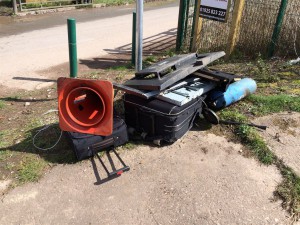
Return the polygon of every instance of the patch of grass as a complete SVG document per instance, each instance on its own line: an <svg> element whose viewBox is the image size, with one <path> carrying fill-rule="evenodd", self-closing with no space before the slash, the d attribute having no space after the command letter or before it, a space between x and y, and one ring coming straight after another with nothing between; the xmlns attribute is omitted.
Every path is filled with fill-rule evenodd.
<svg viewBox="0 0 300 225"><path fill-rule="evenodd" d="M1 100L0 101L0 109L4 108L5 107L5 103Z"/></svg>
<svg viewBox="0 0 300 225"><path fill-rule="evenodd" d="M276 82L280 79L277 74L273 73L271 69L271 64L266 61L266 60L262 58L261 54L259 54L256 61L253 65L252 69L250 72L256 79L257 80L263 82Z"/></svg>
<svg viewBox="0 0 300 225"><path fill-rule="evenodd" d="M135 143L131 142L127 142L126 144L122 146L122 148L127 150L131 150L137 147L137 145Z"/></svg>
<svg viewBox="0 0 300 225"><path fill-rule="evenodd" d="M158 57L156 56L152 56L154 55L146 57L143 61L143 68L147 67L158 61Z"/></svg>
<svg viewBox="0 0 300 225"><path fill-rule="evenodd" d="M169 57L172 57L176 55L176 49L174 48L175 49L171 49L165 50L167 51L163 54L166 55Z"/></svg>
<svg viewBox="0 0 300 225"><path fill-rule="evenodd" d="M54 143L58 140L61 134L61 131L57 123L53 125L40 132L35 138L35 145L39 147L40 148L46 149L52 147ZM28 139L32 139L38 132L38 129L36 132L28 131L31 133L27 135L28 137ZM43 128L38 128L41 129L45 129Z"/></svg>
<svg viewBox="0 0 300 225"><path fill-rule="evenodd" d="M288 76L288 78L292 77L296 77L298 75L294 72L292 71L285 71L283 72L279 72L278 75L282 78L287 78Z"/></svg>
<svg viewBox="0 0 300 225"><path fill-rule="evenodd" d="M41 120L36 118L34 119L33 119L28 123L26 125L26 130L30 130L38 127L43 126L43 124Z"/></svg>
<svg viewBox="0 0 300 225"><path fill-rule="evenodd" d="M127 64L125 65L119 65L110 67L109 70L124 71L128 71L126 70L131 69L134 68L130 65L132 64Z"/></svg>
<svg viewBox="0 0 300 225"><path fill-rule="evenodd" d="M120 83L124 78L125 78L126 74L127 73L121 72L115 76L115 80Z"/></svg>
<svg viewBox="0 0 300 225"><path fill-rule="evenodd" d="M263 115L285 111L293 111L300 112L300 99L299 97L295 97L283 94L279 94L281 95L264 96L260 95L252 95L247 98L247 101L250 101L253 105L253 109L252 107L251 112L255 115Z"/></svg>
<svg viewBox="0 0 300 225"><path fill-rule="evenodd" d="M93 3L94 4L104 4L108 6L123 5L130 4L134 3L134 0L94 0Z"/></svg>
<svg viewBox="0 0 300 225"><path fill-rule="evenodd" d="M300 177L297 175L295 173L292 169L284 165L285 164L281 161L277 161L277 166L279 169L283 178L283 180L277 187L275 194L283 200L283 208L290 212L290 213L295 219L299 219L300 217Z"/></svg>
<svg viewBox="0 0 300 225"><path fill-rule="evenodd" d="M94 71L92 72L88 74L87 73L88 78L93 79L99 79L100 75L100 72L96 71Z"/></svg>
<svg viewBox="0 0 300 225"><path fill-rule="evenodd" d="M236 129L236 133L244 144L246 144L249 148L257 157L261 163L268 165L272 164L276 158L275 156L269 149L265 142L260 136L255 128L251 127L247 125L241 125Z"/></svg>
<svg viewBox="0 0 300 225"><path fill-rule="evenodd" d="M133 68L131 64L127 64L125 65L121 65L113 66L108 69L111 73L114 73L115 79L118 82L122 82L127 74L131 73ZM117 71L117 75L116 73Z"/></svg>
<svg viewBox="0 0 300 225"><path fill-rule="evenodd" d="M292 84L296 85L300 85L300 80L294 80L293 79Z"/></svg>
<svg viewBox="0 0 300 225"><path fill-rule="evenodd" d="M29 182L35 182L39 180L39 179L42 175L44 171L47 166L47 163L43 160L40 158L36 156L30 156L32 157L27 156L26 158L22 160L19 166L18 165L17 177L19 184L23 184Z"/></svg>
<svg viewBox="0 0 300 225"><path fill-rule="evenodd" d="M219 115L222 120L233 121L244 123L247 122L247 117L239 112L240 111L234 110L228 108L226 109L225 109L221 111L220 111Z"/></svg>
<svg viewBox="0 0 300 225"><path fill-rule="evenodd" d="M68 5L72 5L72 1L59 1L55 2L49 2L33 3L29 3L22 6L25 9L44 8L42 7L52 7Z"/></svg>
<svg viewBox="0 0 300 225"><path fill-rule="evenodd" d="M8 144L6 140L5 139L7 131L5 129L4 131L0 131L0 148L2 148L6 146Z"/></svg>
<svg viewBox="0 0 300 225"><path fill-rule="evenodd" d="M13 156L13 152L12 152L8 150L1 150L0 153L0 161L3 161L7 159L8 158L12 157Z"/></svg>
<svg viewBox="0 0 300 225"><path fill-rule="evenodd" d="M9 1L5 0L4 1L0 1L0 16L8 16L13 15L12 2L13 1Z"/></svg>
<svg viewBox="0 0 300 225"><path fill-rule="evenodd" d="M268 83L258 83L257 86L259 88L263 88L268 87L271 85Z"/></svg>
<svg viewBox="0 0 300 225"><path fill-rule="evenodd" d="M5 168L6 170L13 171L14 167L15 169L15 164L10 162L9 162L7 164L6 162Z"/></svg>
<svg viewBox="0 0 300 225"><path fill-rule="evenodd" d="M15 129L8 129L6 130L0 131L0 149L2 150L6 150L5 148L9 147L8 146L13 144L14 140L16 140L16 138L17 138L19 134L16 132L19 132Z"/></svg>

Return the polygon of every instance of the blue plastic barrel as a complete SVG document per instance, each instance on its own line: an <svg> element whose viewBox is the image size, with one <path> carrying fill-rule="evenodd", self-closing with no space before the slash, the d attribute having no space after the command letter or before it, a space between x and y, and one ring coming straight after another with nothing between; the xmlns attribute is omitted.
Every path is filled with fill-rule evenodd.
<svg viewBox="0 0 300 225"><path fill-rule="evenodd" d="M216 89L211 91L208 97L208 102L211 107L215 109L221 109L226 107L234 103L251 94L255 92L257 88L256 82L252 79L248 78L244 78L239 81L233 83L229 85L229 86L225 93L221 91Z"/></svg>

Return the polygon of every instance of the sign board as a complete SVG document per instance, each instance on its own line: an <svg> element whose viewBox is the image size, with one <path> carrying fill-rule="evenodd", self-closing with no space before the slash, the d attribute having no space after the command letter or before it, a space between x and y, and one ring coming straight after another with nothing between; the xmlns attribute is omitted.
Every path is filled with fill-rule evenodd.
<svg viewBox="0 0 300 225"><path fill-rule="evenodd" d="M199 16L205 18L222 22L226 22L227 20L227 15L230 4L230 0L201 0L200 8L200 12Z"/></svg>

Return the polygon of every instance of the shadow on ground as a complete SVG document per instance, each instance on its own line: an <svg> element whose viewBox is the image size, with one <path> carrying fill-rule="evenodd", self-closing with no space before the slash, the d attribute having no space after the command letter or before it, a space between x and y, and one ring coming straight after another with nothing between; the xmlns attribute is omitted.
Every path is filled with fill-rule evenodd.
<svg viewBox="0 0 300 225"><path fill-rule="evenodd" d="M90 68L95 69L106 69L111 67L118 66L127 65L131 63L132 44L128 44L112 49L104 49L109 55L114 57L106 58L105 57L99 58L93 58L93 60L80 60L79 63L85 65ZM143 55L148 56L154 54L160 54L170 49L175 48L176 40L177 29L172 29L152 36L147 38L143 39ZM122 55L122 58L119 58L119 55Z"/></svg>
<svg viewBox="0 0 300 225"><path fill-rule="evenodd" d="M75 156L68 142L68 141L63 132L60 131L58 124L51 124L46 130L44 126L39 127L26 131L24 135L26 138L20 142L18 141L14 144L10 146L6 147L0 148L0 151L4 151L6 150L18 152L23 152L27 153L36 154L43 158L46 161L50 163L58 163L63 164L68 163L72 163L76 162ZM34 143L38 148L42 148L40 149L34 147ZM50 147L54 146L53 148ZM55 144L58 141L56 145ZM42 149L46 150L40 150Z"/></svg>
<svg viewBox="0 0 300 225"><path fill-rule="evenodd" d="M3 98L0 98L0 101L15 102L46 102L56 100L56 98L49 98L45 99L47 98L40 99L32 98L33 99L29 98L27 99L21 98L23 99L16 97L7 97Z"/></svg>
<svg viewBox="0 0 300 225"><path fill-rule="evenodd" d="M54 123L46 126L43 126L32 129L25 132L25 139L10 146L0 148L0 156L1 152L10 151L37 155L42 158L48 163L59 164L73 164L78 161L76 157L72 148L71 140L67 137L66 133L61 131L58 124ZM95 176L95 180L94 185L100 185L118 177L124 172L129 170L123 161L117 153L114 154L119 156L116 157L112 157L114 150L110 149L105 149L100 153L101 157L98 154L94 157L90 158L91 168ZM117 162L123 162L123 166L119 168ZM25 156L19 155L15 155L17 161L20 156L23 158ZM102 156L108 160L101 160ZM119 170L123 168L124 167L122 171L118 173ZM106 175L107 176L103 175L103 170ZM81 142L82 146L85 143ZM98 172L102 170L102 173Z"/></svg>
<svg viewBox="0 0 300 225"><path fill-rule="evenodd" d="M22 80L29 81L44 82L57 82L57 80L51 79L36 78L26 77L13 77L14 80Z"/></svg>

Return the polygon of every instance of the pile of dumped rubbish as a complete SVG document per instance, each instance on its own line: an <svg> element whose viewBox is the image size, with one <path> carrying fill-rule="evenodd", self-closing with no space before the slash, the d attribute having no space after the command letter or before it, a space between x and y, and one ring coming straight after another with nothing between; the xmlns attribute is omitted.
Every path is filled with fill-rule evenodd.
<svg viewBox="0 0 300 225"><path fill-rule="evenodd" d="M186 134L193 126L195 119L201 115L211 123L216 124L220 122L215 111L226 107L252 93L256 91L256 84L254 80L215 70L208 69L207 65L224 56L224 51L205 54L198 54L194 53L174 56L154 64L136 73L134 77L122 84L113 84L108 81L89 80L66 78L59 78L58 85L59 121L61 129L65 131L71 142L78 160L98 156L97 152L124 144L129 140L131 134L138 134L143 140L152 142L159 145L163 142L173 143ZM124 120L113 112L113 89L125 92L122 98L124 105ZM116 176L129 169L121 159L114 149L112 148L124 167L111 173L107 172L109 176Z"/></svg>

